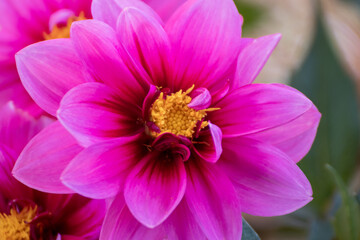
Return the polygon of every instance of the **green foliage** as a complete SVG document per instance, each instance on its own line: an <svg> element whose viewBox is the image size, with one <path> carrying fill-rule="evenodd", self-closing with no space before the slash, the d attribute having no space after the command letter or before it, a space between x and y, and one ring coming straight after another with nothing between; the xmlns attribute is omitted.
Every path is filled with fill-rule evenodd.
<svg viewBox="0 0 360 240"><path fill-rule="evenodd" d="M253 27L261 20L265 13L265 10L260 6L253 3L249 3L248 1L244 2L243 0L234 0L240 14L243 16L244 20L243 32L247 33L248 29L249 29Z"/></svg>
<svg viewBox="0 0 360 240"><path fill-rule="evenodd" d="M308 56L299 72L294 75L291 85L298 89L310 98L318 108L322 115L316 139L311 150L307 156L300 162L300 166L312 184L314 195L314 199L310 205L316 210L319 217L323 217L328 209L334 189L329 172L325 170L325 165L329 164L336 168L341 178L348 182L355 169L357 158L359 143L359 123L358 108L355 89L353 82L341 67L332 47L322 22L318 20L315 39Z"/></svg>
<svg viewBox="0 0 360 240"><path fill-rule="evenodd" d="M342 201L341 205L335 215L334 224L335 231L336 233L337 239L342 240L360 240L360 209L357 201L355 197L350 194L345 184L342 179L333 167L327 164L327 168L331 174L333 178L336 185L340 192Z"/></svg>
<svg viewBox="0 0 360 240"><path fill-rule="evenodd" d="M260 238L256 232L253 229L246 221L243 217L242 221L243 225L242 223L243 228L242 233L242 240L260 240Z"/></svg>

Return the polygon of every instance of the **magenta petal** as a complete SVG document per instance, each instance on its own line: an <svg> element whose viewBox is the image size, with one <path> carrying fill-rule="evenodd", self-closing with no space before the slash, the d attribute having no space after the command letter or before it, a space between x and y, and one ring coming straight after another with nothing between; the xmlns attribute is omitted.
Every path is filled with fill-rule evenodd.
<svg viewBox="0 0 360 240"><path fill-rule="evenodd" d="M2 209L3 205L6 205L9 199L15 199L24 196L24 197L31 196L31 190L20 183L12 176L11 172L15 163L16 157L16 153L0 143L0 193L1 191L0 198L0 212ZM2 203L2 199L6 201L6 203Z"/></svg>
<svg viewBox="0 0 360 240"><path fill-rule="evenodd" d="M71 38L73 41L79 55L83 60L89 71L95 79L119 90L124 99L130 102L135 102L140 105L142 102L141 96L145 96L148 85L145 81L135 79L121 58L119 51L120 47L120 44L116 38L116 32L109 26L102 22L94 20L87 20L85 21L79 21L74 23L71 28Z"/></svg>
<svg viewBox="0 0 360 240"><path fill-rule="evenodd" d="M205 240L207 239L205 235L201 229L198 223L191 212L185 199L184 198L173 212L163 224L166 231L168 235L168 239L177 240Z"/></svg>
<svg viewBox="0 0 360 240"><path fill-rule="evenodd" d="M205 88L199 88L195 90L194 90L190 93L190 97L192 98L191 102L187 106L196 110L200 110L208 108L211 104L211 95L209 91Z"/></svg>
<svg viewBox="0 0 360 240"><path fill-rule="evenodd" d="M276 84L251 84L240 88L230 93L214 106L221 109L209 113L209 120L221 128L224 137L230 137L244 135L254 133L283 125L299 117L312 107L313 103L301 93L291 88L286 88Z"/></svg>
<svg viewBox="0 0 360 240"><path fill-rule="evenodd" d="M149 228L153 228L159 225L167 218L180 202L184 194L186 186L186 174L182 158L166 159L166 156L158 152L148 153L148 155L142 159L132 171L128 177L125 185L124 194L126 202L130 210L137 220Z"/></svg>
<svg viewBox="0 0 360 240"><path fill-rule="evenodd" d="M231 180L236 188L242 207L242 211L253 215L268 216L274 216L286 214L294 211L302 207L312 200L312 191L310 183L297 165L284 153L271 145L248 138L242 137L223 139L223 145L224 151L221 158L218 162Z"/></svg>
<svg viewBox="0 0 360 240"><path fill-rule="evenodd" d="M117 20L119 15L124 8L130 7L134 7L143 11L148 14L152 15L155 17L153 10L147 5L143 2L139 0L93 0L92 3L91 9L94 19L99 20L106 23L115 29L116 27ZM160 21L161 21L160 17L156 16L159 20Z"/></svg>
<svg viewBox="0 0 360 240"><path fill-rule="evenodd" d="M232 0L215 0L211 1L205 0L189 0L184 3L172 16L167 23L165 28L169 35L174 53L175 65L175 90L183 89L187 89L194 84L198 87L210 87L223 77L226 73L230 65L235 61L240 50L241 28L243 20Z"/></svg>
<svg viewBox="0 0 360 240"><path fill-rule="evenodd" d="M214 163L219 159L222 152L222 134L221 129L217 126L209 122L209 130L200 132L199 138L198 138L194 141L199 143L195 144L194 145L194 149L197 154L203 159L206 161Z"/></svg>
<svg viewBox="0 0 360 240"><path fill-rule="evenodd" d="M110 206L105 217L104 223L101 232L100 236L100 240L113 240L117 239L136 240L140 239L153 240L166 239L166 235L163 230L162 226L157 227L152 229L148 228L143 225L137 220L133 216L126 205L124 200L123 193L119 193L116 197Z"/></svg>
<svg viewBox="0 0 360 240"><path fill-rule="evenodd" d="M252 83L259 73L267 61L274 49L277 45L281 38L281 34L274 34L254 39L251 43L247 43L245 47L240 53L237 61L237 69L235 75L233 88L235 89L244 85Z"/></svg>
<svg viewBox="0 0 360 240"><path fill-rule="evenodd" d="M240 205L234 188L230 180L220 170L216 165L204 162L197 159L189 159L187 167L187 175L188 177L185 198L192 213L195 219L208 239L240 239L242 231L242 221Z"/></svg>
<svg viewBox="0 0 360 240"><path fill-rule="evenodd" d="M130 171L136 164L138 159L142 157L142 153L138 146L135 137L130 137L128 138L121 138L93 145L84 150L73 159L64 171L61 177L62 182L71 189L80 194L87 197L97 199L103 199L113 197L122 189L126 178Z"/></svg>
<svg viewBox="0 0 360 240"><path fill-rule="evenodd" d="M278 148L287 154L293 161L298 162L307 154L310 149L315 138L321 115L314 105L310 109L300 116L292 121L283 125L269 129L256 133L248 135L248 137L259 140L260 141L269 143Z"/></svg>
<svg viewBox="0 0 360 240"><path fill-rule="evenodd" d="M96 200L88 199L82 196L75 194L70 195L61 195L65 197L62 198L58 195L48 195L44 198L47 198L47 203L46 208L49 212L56 213L59 218L58 222L61 223L61 228L66 229L66 233L67 233L74 237L76 236L81 237L82 240L87 239L98 239L101 228L106 211L106 204L104 200ZM61 204L53 204L53 202L58 202Z"/></svg>
<svg viewBox="0 0 360 240"><path fill-rule="evenodd" d="M177 9L178 8L185 2L187 1L185 0L169 0L165 1L159 0L142 0L154 9L162 19L165 23Z"/></svg>
<svg viewBox="0 0 360 240"><path fill-rule="evenodd" d="M61 99L68 90L77 85L88 81L84 68L70 40L68 39L57 39L53 40L40 42L29 46L18 52L15 57L19 74L23 85L30 95L39 106L52 115L55 116Z"/></svg>
<svg viewBox="0 0 360 240"><path fill-rule="evenodd" d="M49 118L43 117L39 119L34 118L25 112L15 107L12 102L9 102L0 108L0 144L3 144L9 147L13 150L18 154L22 151L25 146L33 136L34 136L51 121Z"/></svg>
<svg viewBox="0 0 360 240"><path fill-rule="evenodd" d="M123 101L121 96L112 89L105 85L100 83L85 83L74 88L66 94L61 102L60 108L58 112L58 119L63 125L82 145L86 147L99 142L113 138L133 135L140 131L142 126L136 124L137 118L141 116L141 109L127 102Z"/></svg>
<svg viewBox="0 0 360 240"><path fill-rule="evenodd" d="M55 122L44 129L29 142L20 155L13 169L13 175L21 182L30 187L44 192L63 193L71 193L74 192L63 185L60 180L60 176L62 172L69 163L82 149L77 143L77 142L62 126L59 122Z"/></svg>
<svg viewBox="0 0 360 240"><path fill-rule="evenodd" d="M118 19L117 26L117 36L122 45L125 49L125 53L121 54L124 56L128 56L127 65L136 65L131 68L141 71L140 75L145 76L149 76L151 83L157 86L170 87L165 84L169 84L169 71L170 47L170 43L167 35L160 22L150 15L136 8L126 8L121 13Z"/></svg>

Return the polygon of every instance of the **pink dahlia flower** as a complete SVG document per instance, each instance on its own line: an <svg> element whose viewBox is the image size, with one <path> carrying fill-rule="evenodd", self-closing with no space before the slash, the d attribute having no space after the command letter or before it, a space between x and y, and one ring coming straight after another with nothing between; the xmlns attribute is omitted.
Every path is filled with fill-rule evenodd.
<svg viewBox="0 0 360 240"><path fill-rule="evenodd" d="M14 101L16 106L20 107L35 116L40 116L43 112L33 101L23 87L19 79L14 58L16 52L31 44L45 40L59 38L68 38L71 24L75 21L92 18L91 9L91 0L2 0L0 3L0 98L0 104L4 104L8 101ZM161 0L144 0L155 8L165 21L169 16L184 0L169 0L165 3ZM102 8L103 5L109 7L109 0L104 0L100 1L95 1L94 8ZM104 15L104 18L110 18L112 15ZM131 2L131 0L123 1L124 2ZM104 14L98 11L97 14Z"/></svg>
<svg viewBox="0 0 360 240"><path fill-rule="evenodd" d="M0 104L2 105L11 99L19 107L26 110L31 114L35 116L40 116L43 112L33 101L26 92L21 83L16 69L15 58L15 53L28 45L48 39L55 38L66 37L69 32L71 22L80 18L91 18L90 8L91 0L60 0L56 1L52 0L2 0L0 3Z"/></svg>
<svg viewBox="0 0 360 240"><path fill-rule="evenodd" d="M139 1L110 0L99 8L99 0L93 2L92 14L96 20L78 21L71 26L71 38L46 41L28 47L17 53L16 60L22 82L39 105L59 120L33 138L21 154L12 173L25 184L40 190L59 193L75 192L94 199L111 198L100 239L227 239L239 239L241 235L241 212L263 216L272 216L290 213L311 201L312 192L310 183L296 164L309 150L315 137L320 115L313 103L297 90L279 84L251 84L267 60L280 38L278 34L252 39L241 39L241 26L243 21L232 0L188 0L165 21L147 5Z"/></svg>
<svg viewBox="0 0 360 240"><path fill-rule="evenodd" d="M36 120L25 113L17 109L11 103L4 106L0 109L0 220L0 239L12 239L35 240L39 239L48 240L54 239L69 240L74 240L97 239L99 235L101 226L105 211L104 201L98 200L91 200L76 194L66 195L50 194L37 191L27 187L20 183L10 174L20 149L25 145L28 140L41 130L48 120L44 119Z"/></svg>

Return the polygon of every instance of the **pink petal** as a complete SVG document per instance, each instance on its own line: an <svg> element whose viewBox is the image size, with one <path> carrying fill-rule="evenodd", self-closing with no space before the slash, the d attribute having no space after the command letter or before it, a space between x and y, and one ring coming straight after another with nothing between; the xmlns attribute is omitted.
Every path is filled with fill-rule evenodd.
<svg viewBox="0 0 360 240"><path fill-rule="evenodd" d="M190 94L190 96L192 99L190 103L189 102L188 107L192 108L196 110L200 110L208 108L211 104L211 95L209 91L205 88L200 88L193 90Z"/></svg>
<svg viewBox="0 0 360 240"><path fill-rule="evenodd" d="M136 141L138 137L130 137L128 138L120 138L96 144L89 147L84 150L73 159L64 171L61 177L62 182L71 189L80 194L89 198L102 199L113 197L118 194L119 191L123 189L125 179L137 162L137 159L141 158L143 154L141 150L138 146L142 144Z"/></svg>
<svg viewBox="0 0 360 240"><path fill-rule="evenodd" d="M142 159L129 175L125 184L124 194L127 205L136 219L149 228L153 228L159 225L167 218L180 202L184 194L186 186L186 174L182 158L167 159L165 155L156 151L152 153L148 153L146 157Z"/></svg>
<svg viewBox="0 0 360 240"><path fill-rule="evenodd" d="M126 205L124 200L123 193L120 193L115 199L112 203L107 212L101 232L100 240L121 239L130 239L134 240L141 239L152 240L167 239L165 234L162 226L157 227L152 229L146 227L136 220L131 213Z"/></svg>
<svg viewBox="0 0 360 240"><path fill-rule="evenodd" d="M142 0L154 9L162 19L165 22L169 19L174 12L184 3L187 1L185 0L169 0L165 1L159 0Z"/></svg>
<svg viewBox="0 0 360 240"><path fill-rule="evenodd" d="M177 240L205 240L207 239L205 235L202 231L198 223L195 219L188 206L187 202L183 199L176 208L173 212L163 224L166 231L168 235L168 239Z"/></svg>
<svg viewBox="0 0 360 240"><path fill-rule="evenodd" d="M202 0L189 0L184 3L172 16L167 23L165 28L168 33L174 52L175 66L175 90L183 89L187 89L194 84L198 87L208 87L214 84L224 76L232 63L235 61L240 50L241 28L243 20L232 0L216 0L212 1Z"/></svg>
<svg viewBox="0 0 360 240"><path fill-rule="evenodd" d="M201 131L200 134L199 138L195 139L195 142L198 142L198 144L194 144L195 147L194 150L203 160L214 163L218 161L222 152L222 134L221 129L217 126L209 122L209 130L205 131Z"/></svg>
<svg viewBox="0 0 360 240"><path fill-rule="evenodd" d="M124 8L130 7L134 7L141 10L142 11L155 17L156 14L154 14L153 10L147 5L143 2L139 0L93 0L92 3L91 9L94 19L99 20L106 23L115 29L116 27L116 23L119 15ZM160 22L161 21L160 17L157 16L156 16Z"/></svg>
<svg viewBox="0 0 360 240"><path fill-rule="evenodd" d="M55 116L61 99L66 92L76 85L89 81L89 79L85 77L86 73L84 71L82 63L79 59L70 40L68 39L56 39L54 40L40 42L29 46L17 53L15 57L19 74L25 88L37 104L46 111L52 115Z"/></svg>
<svg viewBox="0 0 360 240"><path fill-rule="evenodd" d="M254 215L267 216L274 216L286 214L294 211L302 207L312 200L312 191L310 183L297 165L284 153L271 145L248 138L242 137L223 139L223 145L224 151L221 158L218 162L222 168L233 182L239 196L242 208L244 212Z"/></svg>
<svg viewBox="0 0 360 240"><path fill-rule="evenodd" d="M189 159L187 167L188 183L185 197L191 212L208 239L240 239L242 232L242 221L239 200L238 200L233 186L230 180L218 169L216 165L210 164L197 159Z"/></svg>
<svg viewBox="0 0 360 240"><path fill-rule="evenodd" d="M81 239L98 239L106 211L106 205L104 200L94 200L86 198L76 194L70 195L66 200L66 205L60 208L54 209L53 213L56 213L59 218L58 222L59 222L69 235L81 237ZM56 195L51 199L48 200L53 200L60 197Z"/></svg>
<svg viewBox="0 0 360 240"><path fill-rule="evenodd" d="M0 208L1 206L1 200L4 198L6 202L5 204L8 204L9 199L14 199L30 197L31 195L31 190L20 183L12 176L11 172L15 163L16 157L16 153L9 148L1 144L0 145L0 193L1 191L0 198Z"/></svg>
<svg viewBox="0 0 360 240"><path fill-rule="evenodd" d="M281 34L275 34L266 36L257 39L253 39L250 43L247 41L245 42L245 46L240 53L237 62L237 67L233 84L233 88L235 89L248 84L252 83L259 73L267 61L273 51L277 45L281 38Z"/></svg>
<svg viewBox="0 0 360 240"><path fill-rule="evenodd" d="M283 125L299 117L311 108L313 105L311 101L298 91L283 87L277 84L252 84L240 88L232 92L214 106L221 109L209 113L209 120L221 128L224 137L231 137L254 133Z"/></svg>
<svg viewBox="0 0 360 240"><path fill-rule="evenodd" d="M248 135L248 137L259 140L260 141L269 143L274 146L278 148L287 154L293 161L298 162L307 154L311 147L315 138L321 115L314 105L310 109L300 116L292 121L283 125L276 127L252 134Z"/></svg>
<svg viewBox="0 0 360 240"><path fill-rule="evenodd" d="M63 185L60 180L60 176L62 172L69 163L82 149L77 143L77 142L62 126L59 122L55 122L44 129L29 142L19 157L13 169L13 175L21 182L30 187L44 192L63 193L71 193L74 192Z"/></svg>
<svg viewBox="0 0 360 240"><path fill-rule="evenodd" d="M119 40L124 48L125 53L121 54L124 56L128 56L126 61L128 66L134 65L131 67L136 72L141 71L140 75L146 78L150 77L151 83L157 86L169 87L165 84L169 84L169 73L170 47L170 43L167 35L161 24L158 20L142 11L135 8L126 8L121 13L118 19L117 26L117 35Z"/></svg>
<svg viewBox="0 0 360 240"><path fill-rule="evenodd" d="M72 25L71 32L71 38L78 53L83 60L89 71L95 79L117 89L125 99L130 102L136 102L137 104L141 104L142 100L141 96L146 96L148 84L144 81L137 81L122 60L119 52L120 44L117 40L115 31L108 25L102 22L94 20L77 21Z"/></svg>
<svg viewBox="0 0 360 240"><path fill-rule="evenodd" d="M58 112L58 119L63 125L82 145L86 147L96 143L118 137L133 135L142 130L142 126L136 123L138 117L141 117L141 110L140 108L122 100L122 96L104 84L98 83L85 83L74 88L66 94L61 102L60 108Z"/></svg>
<svg viewBox="0 0 360 240"><path fill-rule="evenodd" d="M0 144L3 144L9 147L17 153L15 154L20 154L20 153L28 142L33 137L43 128L48 124L51 120L45 117L43 117L37 120L25 112L15 107L13 103L9 102L0 109Z"/></svg>

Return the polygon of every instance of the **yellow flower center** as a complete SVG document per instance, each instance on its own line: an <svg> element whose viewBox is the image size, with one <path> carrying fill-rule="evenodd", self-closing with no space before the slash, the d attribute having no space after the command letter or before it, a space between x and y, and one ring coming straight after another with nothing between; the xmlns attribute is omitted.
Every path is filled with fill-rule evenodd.
<svg viewBox="0 0 360 240"><path fill-rule="evenodd" d="M11 209L9 215L3 214L0 213L0 240L30 240L30 227L29 223L33 220L36 215L37 211L37 207L32 207L26 206L28 207L24 207L20 213L15 210L16 209Z"/></svg>
<svg viewBox="0 0 360 240"><path fill-rule="evenodd" d="M154 132L152 130L151 134L154 138L165 132L171 133L175 135L181 135L186 137L191 138L195 132L198 122L201 122L200 130L208 126L208 121L202 121L206 116L208 111L212 111L219 110L216 108L211 108L200 110L196 110L187 106L193 100L188 94L194 89L194 85L191 88L184 92L181 90L168 96L164 97L164 93L160 93L160 95L155 101L152 106L150 110L150 121L154 122L159 129L160 129L160 133Z"/></svg>
<svg viewBox="0 0 360 240"><path fill-rule="evenodd" d="M55 25L50 33L43 33L43 36L45 40L55 39L62 38L70 38L70 32L71 24L76 21L85 20L87 19L84 12L80 12L79 16L75 16L69 17L65 26L59 26Z"/></svg>

